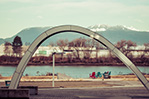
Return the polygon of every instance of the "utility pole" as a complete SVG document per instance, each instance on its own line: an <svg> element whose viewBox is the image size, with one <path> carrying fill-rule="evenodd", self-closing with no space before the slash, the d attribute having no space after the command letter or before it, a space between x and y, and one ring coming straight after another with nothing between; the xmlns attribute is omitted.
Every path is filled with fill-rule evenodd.
<svg viewBox="0 0 149 99"><path fill-rule="evenodd" d="M54 52L52 53L53 59L53 72L52 79L53 77L52 82L52 87L54 87L54 78L55 70L54 72L55 68L55 56L56 52Z"/></svg>

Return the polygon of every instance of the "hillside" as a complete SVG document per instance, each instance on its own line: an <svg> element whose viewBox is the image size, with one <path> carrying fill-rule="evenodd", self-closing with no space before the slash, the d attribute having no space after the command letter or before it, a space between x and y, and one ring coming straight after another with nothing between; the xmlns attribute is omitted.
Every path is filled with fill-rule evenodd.
<svg viewBox="0 0 149 99"><path fill-rule="evenodd" d="M106 38L113 43L116 43L117 41L124 40L133 40L131 41L138 43L136 44L141 45L145 43L149 43L149 38L148 40L149 34L149 32L145 31L140 31L136 29L127 27L125 26L119 25L115 26L101 25L92 25L94 26L89 26L88 28L102 35ZM4 39L0 38L0 45L4 43L5 41L12 42L15 36L17 35L21 37L23 44L27 44L27 43L29 44L33 42L40 34L47 30L51 28L52 27L32 27L34 28L30 28L24 29L15 35L13 37ZM60 39L68 39L70 41L77 38L81 37L85 37L84 35L76 33L60 33L62 34L58 34L53 36L45 41L42 45L49 45L50 42L55 42Z"/></svg>

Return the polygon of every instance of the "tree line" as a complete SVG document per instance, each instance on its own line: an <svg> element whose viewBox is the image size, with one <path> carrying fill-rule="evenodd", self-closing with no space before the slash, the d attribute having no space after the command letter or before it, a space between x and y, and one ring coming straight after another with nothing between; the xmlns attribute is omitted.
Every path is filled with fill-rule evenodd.
<svg viewBox="0 0 149 99"><path fill-rule="evenodd" d="M112 54L110 50L109 51L108 55L104 56L100 56L99 54L101 50L108 50L108 48L107 47L92 39L81 38L77 38L72 41L68 41L67 39L63 40L63 39L58 40L56 43L52 43L52 42L49 44L51 47L58 46L60 50L65 51L71 51L71 53L69 53L66 55L61 54L60 56L56 56L56 62L60 64L66 64L70 65L74 64L80 64L88 65L92 64L96 65L123 65L123 63L116 57ZM123 53L134 63L138 65L149 65L149 43L144 43L144 48L143 50L135 50L135 48L137 45L136 43L131 41L132 40L125 41L127 40L121 40L116 43L115 46ZM18 64L22 56L22 42L20 37L16 36L13 41L12 44L8 42L5 43L5 47L4 51L5 55L0 57L1 61L1 63L12 64L10 63ZM47 56L35 56L30 59L29 64L34 65L39 65L52 64L52 55ZM135 51L139 52L140 51L142 52L136 57L134 57L133 52L135 52ZM13 54L11 55L10 49L11 46L13 50Z"/></svg>
<svg viewBox="0 0 149 99"><path fill-rule="evenodd" d="M22 42L21 37L17 36L16 36L13 41L12 43L8 42L5 42L4 46L5 46L4 50L4 54L7 56L12 56L10 55L17 57L21 57L22 55ZM10 51L13 50L13 52Z"/></svg>

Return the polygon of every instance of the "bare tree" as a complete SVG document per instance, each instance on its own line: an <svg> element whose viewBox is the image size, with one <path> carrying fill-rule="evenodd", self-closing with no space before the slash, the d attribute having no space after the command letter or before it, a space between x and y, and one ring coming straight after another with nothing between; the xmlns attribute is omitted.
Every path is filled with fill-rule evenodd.
<svg viewBox="0 0 149 99"><path fill-rule="evenodd" d="M69 63L71 63L73 59L73 58L72 54L68 53L67 55L67 59Z"/></svg>
<svg viewBox="0 0 149 99"><path fill-rule="evenodd" d="M145 49L144 50L148 51L149 49L149 43L144 43Z"/></svg>
<svg viewBox="0 0 149 99"><path fill-rule="evenodd" d="M73 47L74 51L73 54L77 59L81 60L81 54L84 49L85 45L86 46L85 42L86 44L86 39L84 38L79 38L74 40L70 42L69 43L69 47Z"/></svg>
<svg viewBox="0 0 149 99"><path fill-rule="evenodd" d="M149 43L144 43L145 48L144 51L144 57L146 55L148 58L149 54Z"/></svg>
<svg viewBox="0 0 149 99"><path fill-rule="evenodd" d="M99 55L100 50L102 47L99 42L95 41L94 43L96 50L96 55L95 59L96 57L96 62L99 62L99 58L98 53Z"/></svg>
<svg viewBox="0 0 149 99"><path fill-rule="evenodd" d="M64 52L64 50L67 46L68 48L68 40L67 39L63 40L61 39L57 41L57 45L60 49L61 50ZM61 54L61 60L63 58L63 54Z"/></svg>
<svg viewBox="0 0 149 99"><path fill-rule="evenodd" d="M10 56L10 55L12 51L11 48L12 50L12 46L10 42L5 42L4 47L5 45L4 52L6 56Z"/></svg>
<svg viewBox="0 0 149 99"><path fill-rule="evenodd" d="M86 39L86 41L84 47L83 53L84 55L84 59L88 59L91 60L89 59L94 57L92 55L93 49L94 47L95 49L95 41L92 39Z"/></svg>
<svg viewBox="0 0 149 99"><path fill-rule="evenodd" d="M136 43L135 43L130 40L128 40L127 43L127 50L126 48L127 51L126 56L130 57L131 59L133 56L131 52L131 50L137 46Z"/></svg>
<svg viewBox="0 0 149 99"><path fill-rule="evenodd" d="M126 51L126 47L125 49L127 42L126 40L120 40L122 41L118 41L116 45L117 48L124 53Z"/></svg>
<svg viewBox="0 0 149 99"><path fill-rule="evenodd" d="M132 48L133 48L137 46L136 43L135 43L130 40L126 41L127 40L120 40L122 41L118 41L116 45L116 47L120 50L127 56L132 56L130 53Z"/></svg>

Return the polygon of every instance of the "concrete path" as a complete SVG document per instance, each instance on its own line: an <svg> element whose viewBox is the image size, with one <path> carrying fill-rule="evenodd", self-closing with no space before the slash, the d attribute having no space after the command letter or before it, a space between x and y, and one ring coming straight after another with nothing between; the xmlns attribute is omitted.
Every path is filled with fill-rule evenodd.
<svg viewBox="0 0 149 99"><path fill-rule="evenodd" d="M30 99L149 99L149 91L147 91L139 81L124 81L113 79L115 80L105 80L104 83L105 81L107 85L115 85L117 86L101 87L85 87L61 88L39 88L38 94L36 97L35 95L30 97ZM93 81L97 82L94 80L93 80ZM89 78L88 80L90 80Z"/></svg>
<svg viewBox="0 0 149 99"><path fill-rule="evenodd" d="M106 87L102 88L46 88L42 89L40 88L38 92L39 93L38 95L34 95L29 98L31 99L149 99L149 90L148 92L145 88L141 87L116 87L118 88L112 87Z"/></svg>
<svg viewBox="0 0 149 99"><path fill-rule="evenodd" d="M149 99L149 91L146 90L140 82L141 81L125 81L121 79L105 79L104 82L105 85L110 85L108 86L95 86L89 87L88 83L89 84L93 84L94 85L95 83L102 84L102 80L100 79L71 79L67 80L63 79L57 79L57 81L56 82L61 84L66 82L67 86L72 83L73 87L56 88L50 88L51 82L51 81L42 82L40 81L42 80L33 82L29 81L20 83L30 85L35 86L37 86L34 84L41 84L41 85L45 84L49 87L39 87L38 94L39 95L32 95L31 94L30 99ZM86 86L82 87L81 87L80 83L87 84ZM4 86L4 82L1 82L0 84ZM80 86L77 86L78 85Z"/></svg>

